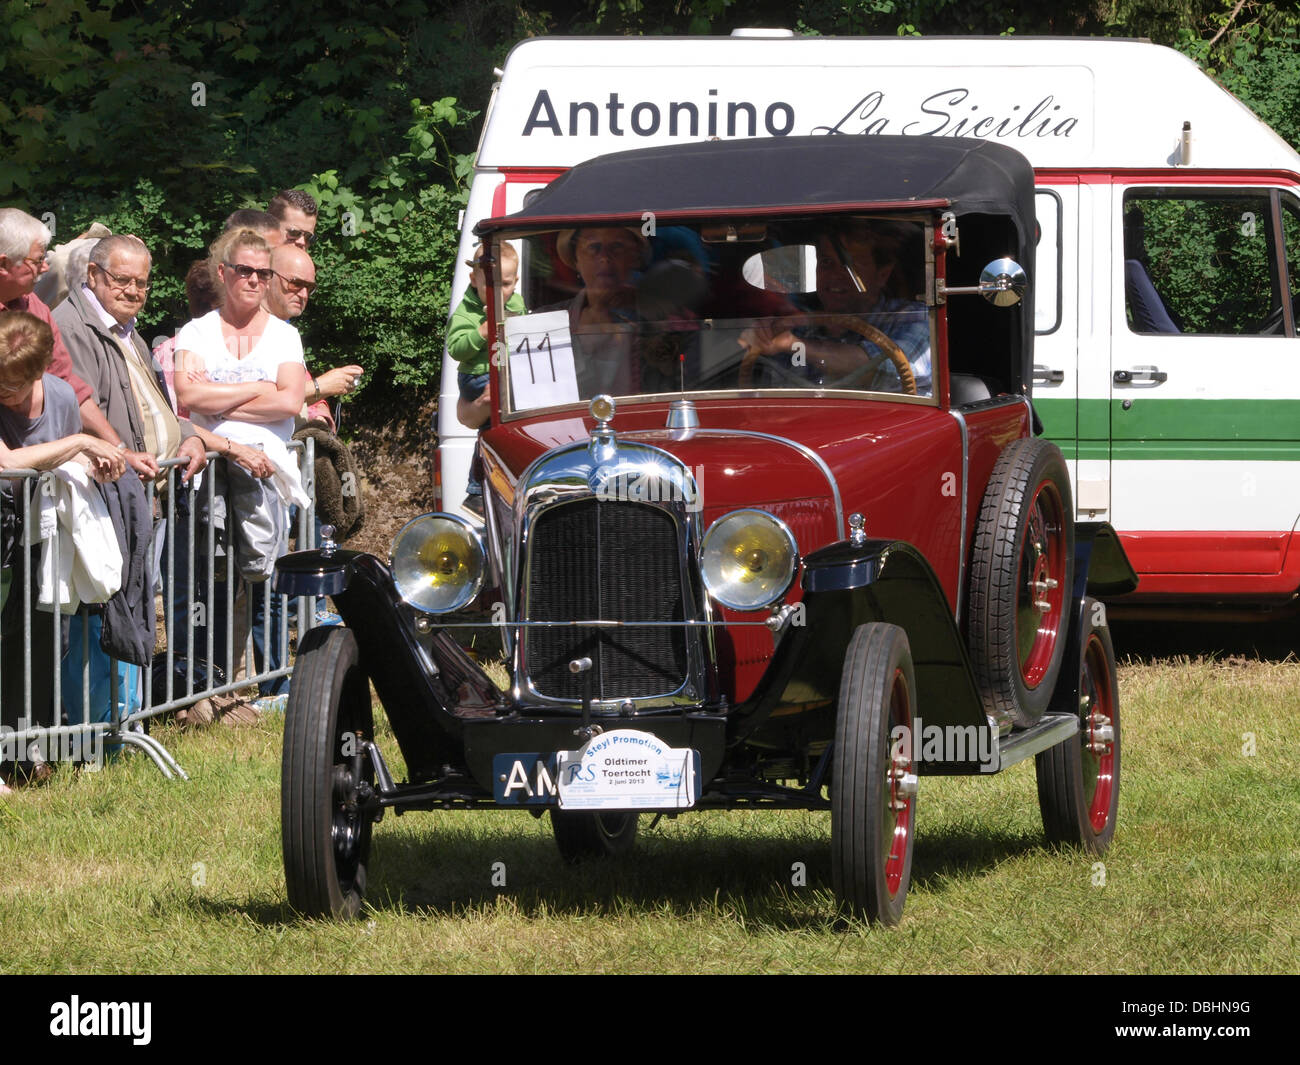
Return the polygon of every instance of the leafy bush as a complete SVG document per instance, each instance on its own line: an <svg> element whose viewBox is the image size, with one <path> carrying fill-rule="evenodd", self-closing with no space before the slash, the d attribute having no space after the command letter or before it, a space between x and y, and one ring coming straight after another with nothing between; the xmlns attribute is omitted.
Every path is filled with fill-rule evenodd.
<svg viewBox="0 0 1300 1065"><path fill-rule="evenodd" d="M341 183L335 170L318 175L304 187L319 201L318 240L313 249L320 284L303 324L308 345L328 361L342 351L367 369L368 385L405 386L436 383L458 241L457 220L466 198L473 156L452 153L446 134L474 117L458 109L453 99L445 98L430 105L414 100L406 150L385 160L363 194Z"/></svg>

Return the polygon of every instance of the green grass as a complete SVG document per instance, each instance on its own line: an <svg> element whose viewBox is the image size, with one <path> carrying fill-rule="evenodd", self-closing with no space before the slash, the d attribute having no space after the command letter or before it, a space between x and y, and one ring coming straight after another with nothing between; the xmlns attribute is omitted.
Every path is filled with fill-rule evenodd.
<svg viewBox="0 0 1300 1065"><path fill-rule="evenodd" d="M300 921L286 907L279 846L279 719L257 728L190 734L156 730L191 776L189 783L167 782L139 755L95 773L60 772L51 786L0 801L0 922L12 947L0 959L0 972L611 972L1294 972L1300 941L1300 663L1183 660L1125 665L1120 672L1124 746L1119 831L1101 872L1087 856L1043 847L1032 765L983 779L923 779L913 885L901 928L836 930L830 884L829 815L792 812L709 813L662 820L629 858L571 868L559 860L546 820L504 811L388 814L375 830L367 911L355 924ZM806 886L791 883L796 862L806 867ZM504 863L505 887L493 885L494 863ZM1241 753L1247 732L1254 734L1255 755Z"/></svg>

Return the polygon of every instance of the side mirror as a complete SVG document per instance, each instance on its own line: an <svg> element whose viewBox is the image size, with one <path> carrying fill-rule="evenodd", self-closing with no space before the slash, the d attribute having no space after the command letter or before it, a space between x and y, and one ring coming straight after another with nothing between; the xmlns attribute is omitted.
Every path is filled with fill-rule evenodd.
<svg viewBox="0 0 1300 1065"><path fill-rule="evenodd" d="M978 285L948 287L940 280L937 294L940 302L944 302L947 296L954 295L979 294L995 306L1010 307L1019 303L1028 287L1028 278L1023 268L1013 259L1006 257L989 262L981 272Z"/></svg>
<svg viewBox="0 0 1300 1065"><path fill-rule="evenodd" d="M982 270L978 287L980 292L988 301L996 306L1003 307L1013 306L1019 303L1028 287L1028 279L1024 270L1015 260L1008 258L1000 258L989 263Z"/></svg>

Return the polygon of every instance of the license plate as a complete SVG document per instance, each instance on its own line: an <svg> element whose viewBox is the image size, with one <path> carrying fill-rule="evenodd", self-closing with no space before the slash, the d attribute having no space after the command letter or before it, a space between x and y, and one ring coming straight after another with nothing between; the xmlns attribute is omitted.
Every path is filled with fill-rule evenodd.
<svg viewBox="0 0 1300 1065"><path fill-rule="evenodd" d="M576 751L505 753L493 757L494 796L501 805L557 805L568 810L669 810L690 808L698 801L701 771L699 751L672 748L653 735L636 730L623 729L600 733Z"/></svg>

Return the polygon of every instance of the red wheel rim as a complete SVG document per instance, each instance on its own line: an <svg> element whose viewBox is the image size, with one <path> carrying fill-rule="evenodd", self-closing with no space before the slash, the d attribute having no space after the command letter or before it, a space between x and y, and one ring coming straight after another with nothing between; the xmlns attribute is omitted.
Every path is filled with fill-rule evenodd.
<svg viewBox="0 0 1300 1065"><path fill-rule="evenodd" d="M881 843L886 887L891 898L897 897L906 872L913 823L914 791L906 789L905 780L915 772L915 745L919 740L912 732L913 724L909 711L909 695L906 678L901 670L895 670L891 692L889 714L890 756L886 771L884 820ZM892 740L900 728L905 729L903 742L897 744Z"/></svg>
<svg viewBox="0 0 1300 1065"><path fill-rule="evenodd" d="M1017 653L1023 682L1028 689L1036 688L1048 672L1061 630L1064 615L1066 558L1065 513L1059 492L1053 482L1045 481L1037 487L1021 533L1022 546L1019 567L1016 612Z"/></svg>
<svg viewBox="0 0 1300 1065"><path fill-rule="evenodd" d="M1108 662L1101 639L1094 633L1090 638L1085 654L1080 696L1083 795L1093 833L1099 834L1105 830L1110 819L1114 787L1115 751L1113 689Z"/></svg>

